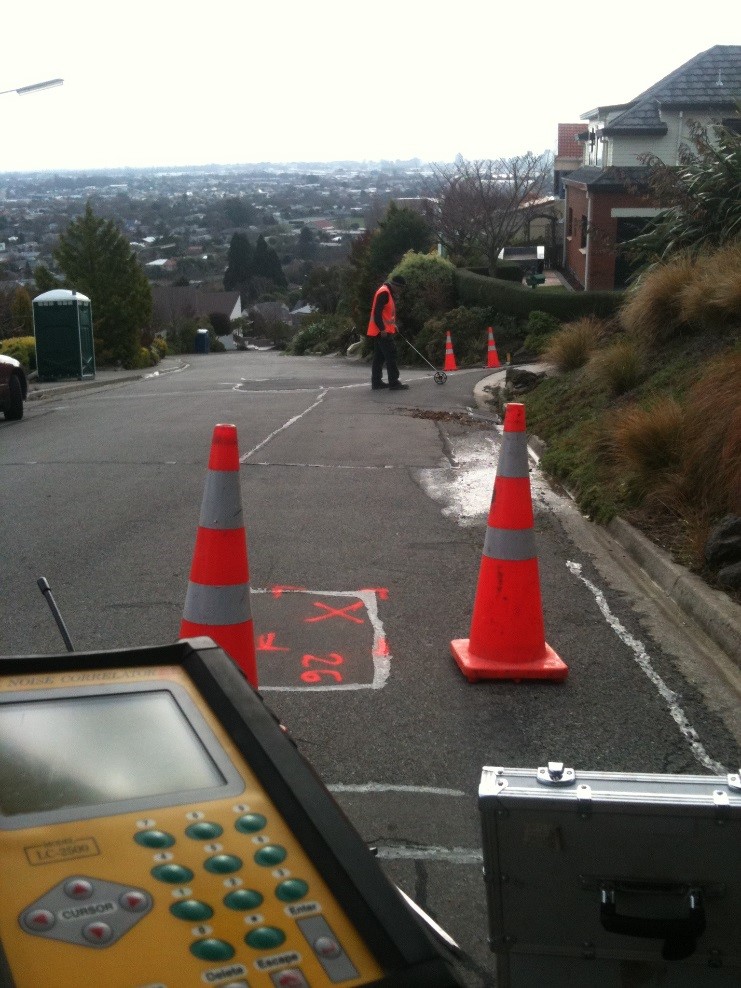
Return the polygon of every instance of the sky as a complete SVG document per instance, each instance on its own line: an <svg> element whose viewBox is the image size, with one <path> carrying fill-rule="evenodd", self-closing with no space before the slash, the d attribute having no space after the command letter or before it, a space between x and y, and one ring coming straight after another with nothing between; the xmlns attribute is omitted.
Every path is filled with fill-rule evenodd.
<svg viewBox="0 0 741 988"><path fill-rule="evenodd" d="M736 0L707 0L691 6L671 0L622 0L617 4L496 0L372 0L275 0L259 3L213 0L198 4L171 0L126 0L118 5L99 0L7 0L3 4L0 91L60 76L64 86L30 95L0 94L0 172L267 162L405 159L450 162L459 154L472 161L555 149L558 122L576 122L594 106L627 102L697 54L717 44L741 44L741 4Z"/></svg>

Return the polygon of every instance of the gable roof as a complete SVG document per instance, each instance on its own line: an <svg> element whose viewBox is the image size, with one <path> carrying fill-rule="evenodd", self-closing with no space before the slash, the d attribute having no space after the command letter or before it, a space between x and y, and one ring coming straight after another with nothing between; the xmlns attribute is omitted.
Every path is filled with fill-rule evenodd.
<svg viewBox="0 0 741 988"><path fill-rule="evenodd" d="M240 298L239 291L223 292L208 292L192 286L152 285L153 309L156 317L165 322L170 322L179 317L206 317L213 313L220 313L232 317Z"/></svg>

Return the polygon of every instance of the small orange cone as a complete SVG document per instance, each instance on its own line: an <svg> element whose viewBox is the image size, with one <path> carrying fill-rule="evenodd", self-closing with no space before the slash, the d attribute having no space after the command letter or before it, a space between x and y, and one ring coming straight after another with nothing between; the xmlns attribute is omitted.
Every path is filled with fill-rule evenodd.
<svg viewBox="0 0 741 988"><path fill-rule="evenodd" d="M254 687L258 687L253 623L251 613L246 533L243 521L239 472L239 457L236 425L218 424L214 429L193 559L180 630L180 638L188 638L206 635L214 640L239 666Z"/></svg>
<svg viewBox="0 0 741 988"><path fill-rule="evenodd" d="M510 403L506 406L503 441L498 463L473 612L469 639L451 641L451 654L470 683L486 679L537 679L564 680L568 673L568 667L545 641L538 567L533 528L533 514L528 465L524 404Z"/></svg>
<svg viewBox="0 0 741 988"><path fill-rule="evenodd" d="M453 350L450 331L446 331L446 336L445 358L444 363L443 370L447 372L457 370L457 367L455 357Z"/></svg>
<svg viewBox="0 0 741 988"><path fill-rule="evenodd" d="M497 352L492 327L488 327L488 332L487 368L496 368L500 366L500 361Z"/></svg>

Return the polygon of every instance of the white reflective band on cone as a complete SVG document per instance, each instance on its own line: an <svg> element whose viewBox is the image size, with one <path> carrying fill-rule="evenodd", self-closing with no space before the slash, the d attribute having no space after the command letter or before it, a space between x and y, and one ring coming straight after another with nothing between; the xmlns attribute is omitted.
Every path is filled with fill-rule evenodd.
<svg viewBox="0 0 741 988"><path fill-rule="evenodd" d="M190 582L187 591L183 614L183 619L192 623L212 625L232 625L251 620L250 591L250 583L224 586L211 586Z"/></svg>

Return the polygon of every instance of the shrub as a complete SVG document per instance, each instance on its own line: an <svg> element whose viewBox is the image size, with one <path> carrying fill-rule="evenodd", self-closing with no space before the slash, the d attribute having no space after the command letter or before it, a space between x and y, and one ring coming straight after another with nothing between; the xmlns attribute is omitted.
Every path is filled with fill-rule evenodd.
<svg viewBox="0 0 741 988"><path fill-rule="evenodd" d="M413 343L433 364L442 365L445 353L446 334L450 331L457 366L473 366L485 363L488 340L487 327L496 327L495 340L498 348L505 349L514 338L511 323L506 329L504 323L492 309L460 307L427 321L423 330ZM419 358L401 341L399 345L401 362L419 363Z"/></svg>
<svg viewBox="0 0 741 988"><path fill-rule="evenodd" d="M594 353L589 362L589 371L593 378L610 394L614 396L623 394L635 388L642 378L644 371L644 364L641 354L633 342L626 339L616 341L605 349Z"/></svg>
<svg viewBox="0 0 741 988"><path fill-rule="evenodd" d="M536 354L541 354L545 348L551 336L561 325L560 319L550 314L539 310L534 310L529 313L524 329L525 334L524 348Z"/></svg>
<svg viewBox="0 0 741 988"><path fill-rule="evenodd" d="M717 520L727 513L741 515L741 406L738 401L741 390L741 352L725 354L711 361L702 376L689 391L685 406L685 424L683 436L683 468L673 487L682 500L701 506L707 521Z"/></svg>
<svg viewBox="0 0 741 988"><path fill-rule="evenodd" d="M143 347L139 347L137 353L131 358L124 362L123 366L127 369L143 369L152 366L157 362L154 358L149 348Z"/></svg>
<svg viewBox="0 0 741 988"><path fill-rule="evenodd" d="M681 464L683 437L683 428L685 421L681 405L672 398L663 395L645 407L634 405L621 410L614 416L610 430L614 466L619 480L629 501L640 503L648 496L657 492L665 485L669 474L677 471Z"/></svg>
<svg viewBox="0 0 741 988"><path fill-rule="evenodd" d="M683 292L696 275L696 264L689 255L681 255L666 263L654 267L643 275L630 292L620 311L620 321L626 332L643 345L653 348L672 339L691 328L681 304Z"/></svg>
<svg viewBox="0 0 741 988"><path fill-rule="evenodd" d="M345 352L347 348L354 340L356 336L352 320L347 317L317 314L308 318L300 330L292 338L286 348L286 353L293 355L315 354L322 355L337 352Z"/></svg>
<svg viewBox="0 0 741 988"><path fill-rule="evenodd" d="M710 330L722 325L737 323L741 309L741 245L735 244L699 256L691 277L681 291L680 302L681 317L686 324Z"/></svg>
<svg viewBox="0 0 741 988"><path fill-rule="evenodd" d="M392 273L402 275L407 283L398 304L398 314L401 331L409 339L421 332L428 319L442 314L455 306L454 267L450 262L436 254L418 254L410 251L405 255Z"/></svg>
<svg viewBox="0 0 741 988"><path fill-rule="evenodd" d="M0 352L16 359L29 371L36 369L36 361L35 336L27 336L25 337L15 337L3 340L0 340Z"/></svg>
<svg viewBox="0 0 741 988"><path fill-rule="evenodd" d="M590 317L585 317L566 325L552 335L542 353L543 358L548 362L554 364L558 370L563 372L578 369L586 364L597 345L603 328L600 320Z"/></svg>
<svg viewBox="0 0 741 988"><path fill-rule="evenodd" d="M168 347L166 339L162 336L158 335L153 338L152 347L160 359L164 358L168 353Z"/></svg>

